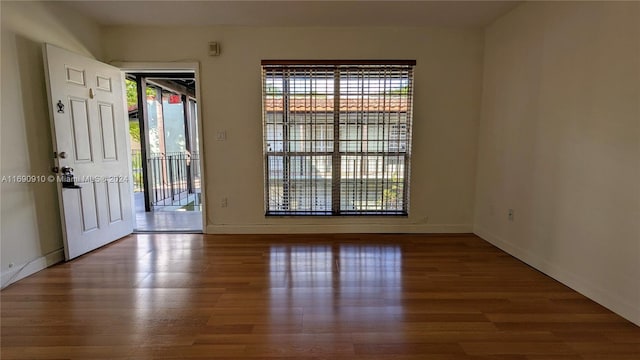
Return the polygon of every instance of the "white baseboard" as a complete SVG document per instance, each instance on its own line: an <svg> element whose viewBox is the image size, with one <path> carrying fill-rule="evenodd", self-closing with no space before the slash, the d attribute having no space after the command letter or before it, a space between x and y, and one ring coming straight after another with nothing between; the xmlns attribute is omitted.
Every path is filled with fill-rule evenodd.
<svg viewBox="0 0 640 360"><path fill-rule="evenodd" d="M206 234L311 234L334 233L471 233L473 228L471 224L396 224L392 225L388 224L328 224L324 225L318 224L288 224L284 225L276 224L236 225L208 225L206 228Z"/></svg>
<svg viewBox="0 0 640 360"><path fill-rule="evenodd" d="M550 262L527 250L495 236L485 229L476 226L473 232L478 236L513 256L587 297L621 316L634 323L640 326L640 306L618 296L614 295L614 291L609 291L601 286L572 272L565 269L561 266Z"/></svg>
<svg viewBox="0 0 640 360"><path fill-rule="evenodd" d="M33 260L29 262L18 265L2 273L1 278L3 288L13 283L60 262L64 261L64 249L59 249L48 254Z"/></svg>

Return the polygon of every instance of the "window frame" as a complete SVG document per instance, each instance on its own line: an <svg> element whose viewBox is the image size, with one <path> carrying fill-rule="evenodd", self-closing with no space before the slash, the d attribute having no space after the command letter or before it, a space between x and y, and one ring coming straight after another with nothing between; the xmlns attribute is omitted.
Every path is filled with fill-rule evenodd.
<svg viewBox="0 0 640 360"><path fill-rule="evenodd" d="M415 60L262 60L261 67L263 122L263 141L265 216L408 216L409 210L410 177L413 117L413 93ZM364 73L368 66L370 72L393 69L403 69L407 74L407 94L402 94L407 98L404 122L390 123L381 122L374 125L382 127L389 126L389 133L381 141L387 141L387 149L371 153L362 146L370 140L358 139L360 151L349 151L341 145L353 140L341 139L341 126L345 125L340 116L351 114L349 110L342 111L341 100L344 95L340 90L341 80L346 71L356 68ZM321 70L327 73L333 73L333 108L324 115L331 118L332 136L325 139L333 145L331 151L318 151L314 149L307 151L292 151L288 148L292 142L289 132L291 124L289 117L291 111L289 107L292 95L289 90L291 79L290 69L303 70L308 68ZM313 163L313 157L328 156L331 165L330 198L331 209L319 211L309 210L271 210L270 204L271 196L270 157L282 156L282 174L283 197L291 200L289 164L296 157L309 156ZM363 183L362 168L360 177L345 179L341 177L344 158L350 156L359 157L361 168L368 167L372 161L369 157L379 156L372 162L389 161L395 156L397 162L402 157L402 168L403 174L402 183L402 208L398 210L381 209L375 210L350 210L342 208L343 185L350 181ZM267 73L266 69L273 72L282 71L282 149L281 153L271 150L267 137L268 126L267 95ZM401 140L397 140L396 151L390 151L393 140L391 133L394 126L399 139L404 132L406 148L401 152ZM367 206L369 201L367 196L378 191L376 179L376 189L372 192L367 188L364 193ZM355 126L365 127L370 125L358 119ZM383 200L386 189L381 184L380 191ZM308 126L315 131L317 124L312 121ZM361 97L368 96L364 91L356 94ZM388 114L385 107L379 114ZM313 202L313 193L308 199ZM329 127L322 130L329 133ZM381 170L384 177L387 170ZM382 91L388 91L385 86ZM360 196L364 196L361 189ZM317 177L312 177L315 182ZM289 203L283 200L283 204Z"/></svg>

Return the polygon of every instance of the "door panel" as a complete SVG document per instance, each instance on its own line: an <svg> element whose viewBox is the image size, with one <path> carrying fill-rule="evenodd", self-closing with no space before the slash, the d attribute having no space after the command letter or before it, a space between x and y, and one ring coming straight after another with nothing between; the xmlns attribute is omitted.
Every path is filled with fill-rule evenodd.
<svg viewBox="0 0 640 360"><path fill-rule="evenodd" d="M87 183L79 189L80 195L80 204L81 214L83 226L83 232L87 232L92 231L98 229L99 222L98 217L96 193L95 184L91 183Z"/></svg>
<svg viewBox="0 0 640 360"><path fill-rule="evenodd" d="M66 72L66 78L67 82L78 85L85 86L86 86L85 79L85 71L81 69L73 68L74 67L65 66Z"/></svg>
<svg viewBox="0 0 640 360"><path fill-rule="evenodd" d="M74 152L76 161L92 161L91 141L90 132L88 108L87 99L70 98L69 101L71 105L71 124L73 131Z"/></svg>
<svg viewBox="0 0 640 360"><path fill-rule="evenodd" d="M55 153L66 155L56 158L56 166L61 169L65 167L73 168L76 188L63 187L60 181L58 187L66 258L71 259L130 234L133 228L131 185L128 181L130 173L128 145L128 121L124 104L123 77L119 69L47 44L44 50L54 148Z"/></svg>
<svg viewBox="0 0 640 360"><path fill-rule="evenodd" d="M115 122L112 104L100 103L98 104L99 110L100 124L103 155L103 160L117 160L116 140L115 127Z"/></svg>
<svg viewBox="0 0 640 360"><path fill-rule="evenodd" d="M97 78L97 89L102 91L111 92L111 79L110 77L98 75Z"/></svg>
<svg viewBox="0 0 640 360"><path fill-rule="evenodd" d="M122 206L120 184L113 182L109 182L106 189L107 191L107 199L109 203L109 220L111 224L122 220Z"/></svg>

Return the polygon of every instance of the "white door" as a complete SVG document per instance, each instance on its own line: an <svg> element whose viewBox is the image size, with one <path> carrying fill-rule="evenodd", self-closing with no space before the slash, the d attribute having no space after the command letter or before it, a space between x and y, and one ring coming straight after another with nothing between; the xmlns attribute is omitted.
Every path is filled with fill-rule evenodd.
<svg viewBox="0 0 640 360"><path fill-rule="evenodd" d="M63 169L73 168L74 184L58 182L58 187L66 260L74 258L130 234L133 228L131 197L131 185L129 181L128 118L124 105L123 75L119 69L45 43L44 52L54 150L57 154L56 165L60 171L57 177L62 178Z"/></svg>

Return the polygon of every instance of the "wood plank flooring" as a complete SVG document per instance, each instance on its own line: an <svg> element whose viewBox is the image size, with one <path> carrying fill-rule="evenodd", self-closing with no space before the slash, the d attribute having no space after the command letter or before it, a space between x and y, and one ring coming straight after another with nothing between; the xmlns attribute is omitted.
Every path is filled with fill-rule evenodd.
<svg viewBox="0 0 640 360"><path fill-rule="evenodd" d="M1 292L1 359L419 359L464 359L591 360L640 359L640 328L472 235L307 235L269 236L145 234L134 235L71 262L54 266L12 285Z"/></svg>

